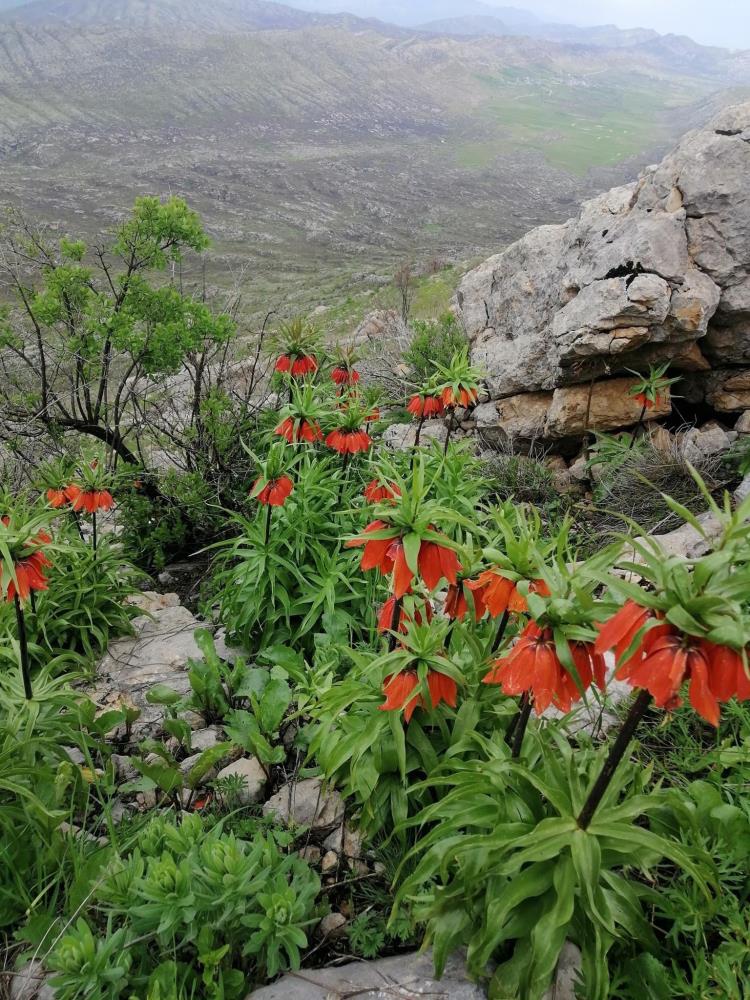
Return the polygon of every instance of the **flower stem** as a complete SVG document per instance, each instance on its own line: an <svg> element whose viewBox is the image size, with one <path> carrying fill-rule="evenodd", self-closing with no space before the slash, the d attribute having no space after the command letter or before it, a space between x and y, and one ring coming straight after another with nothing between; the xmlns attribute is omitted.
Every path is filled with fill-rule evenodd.
<svg viewBox="0 0 750 1000"><path fill-rule="evenodd" d="M392 653L396 646L403 599L398 597L394 602L390 625L390 632L388 640L388 651Z"/></svg>
<svg viewBox="0 0 750 1000"><path fill-rule="evenodd" d="M449 420L446 438L444 446L444 458L447 454L449 445L451 438L452 433L454 426L454 412L455 411L451 410L449 416Z"/></svg>
<svg viewBox="0 0 750 1000"><path fill-rule="evenodd" d="M272 508L269 503L266 507L265 535L264 544L265 548L268 548L270 540L272 515Z"/></svg>
<svg viewBox="0 0 750 1000"><path fill-rule="evenodd" d="M503 641L509 619L510 612L506 609L502 616L498 629L491 648L491 653L496 653L499 649Z"/></svg>
<svg viewBox="0 0 750 1000"><path fill-rule="evenodd" d="M85 542L85 537L81 523L80 518L78 514L75 510L71 510L71 513L76 525L81 541Z"/></svg>
<svg viewBox="0 0 750 1000"><path fill-rule="evenodd" d="M523 741L530 717L532 706L532 699L529 693L525 692L522 697L517 715L512 722L505 739L511 744L512 750L512 758L517 759L520 755Z"/></svg>
<svg viewBox="0 0 750 1000"><path fill-rule="evenodd" d="M425 417L423 412L419 419L416 431L415 438L415 442L414 446L419 448L421 432L424 424Z"/></svg>
<svg viewBox="0 0 750 1000"><path fill-rule="evenodd" d="M345 488L348 481L348 470L350 458L350 453L346 452L343 457L342 468L342 476L339 488L337 503L337 509L340 509Z"/></svg>
<svg viewBox="0 0 750 1000"><path fill-rule="evenodd" d="M92 515L92 532L93 550L96 555L97 549L97 516L95 511Z"/></svg>
<svg viewBox="0 0 750 1000"><path fill-rule="evenodd" d="M22 605L17 593L14 598L17 622L20 653L21 669L24 687L25 696L27 700L31 700L33 696L29 666L28 647L24 613Z"/></svg>
<svg viewBox="0 0 750 1000"><path fill-rule="evenodd" d="M651 703L652 697L648 690L642 689L632 705L628 715L623 724L603 766L602 770L592 788L577 820L577 824L580 829L586 830L592 821L594 814L612 779L616 770L626 751L637 727Z"/></svg>
<svg viewBox="0 0 750 1000"><path fill-rule="evenodd" d="M628 451L633 449L637 434L641 427L647 408L645 404L642 407L640 415L636 426L633 431L628 448Z"/></svg>

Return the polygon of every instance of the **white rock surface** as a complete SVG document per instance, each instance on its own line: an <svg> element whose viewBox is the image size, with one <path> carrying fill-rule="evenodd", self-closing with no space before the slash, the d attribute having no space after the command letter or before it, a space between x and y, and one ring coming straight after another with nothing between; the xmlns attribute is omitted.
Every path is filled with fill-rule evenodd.
<svg viewBox="0 0 750 1000"><path fill-rule="evenodd" d="M371 962L355 962L335 968L315 970L304 970L286 975L275 983L252 992L246 1000L328 1000L332 998L355 997L359 1000L422 1000L486 1000L487 995L483 988L469 980L463 961L458 955L449 959L442 981L435 980L431 952L422 954L412 953Z"/></svg>
<svg viewBox="0 0 750 1000"><path fill-rule="evenodd" d="M218 773L217 780L236 775L244 778L244 784L237 796L241 805L250 805L262 801L267 786L267 776L261 764L254 756L241 758L229 764Z"/></svg>
<svg viewBox="0 0 750 1000"><path fill-rule="evenodd" d="M163 707L156 705L148 705L145 694L157 683L163 683L184 695L190 690L186 667L189 659L201 659L202 655L194 638L195 630L204 626L184 607L170 604L160 608L151 603L151 617L141 616L132 622L136 635L113 641L98 667L95 685L89 694L99 707L114 707L123 700L131 702L141 710L141 715L132 728L136 737L146 731L156 731L163 716Z"/></svg>
<svg viewBox="0 0 750 1000"><path fill-rule="evenodd" d="M274 816L285 823L308 827L315 831L323 832L339 825L344 819L344 803L339 793L334 788L324 788L322 781L317 778L311 778L296 782L292 782L282 787L263 807L263 815Z"/></svg>

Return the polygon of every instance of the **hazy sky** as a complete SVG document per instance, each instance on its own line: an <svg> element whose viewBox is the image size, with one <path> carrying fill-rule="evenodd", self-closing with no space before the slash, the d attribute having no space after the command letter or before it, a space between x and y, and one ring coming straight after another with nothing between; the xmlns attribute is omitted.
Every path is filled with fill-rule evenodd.
<svg viewBox="0 0 750 1000"><path fill-rule="evenodd" d="M531 10L548 20L582 24L614 23L621 27L650 27L664 33L671 32L686 34L705 44L715 44L738 48L750 48L750 0L563 0L484 0L497 6L512 5Z"/></svg>

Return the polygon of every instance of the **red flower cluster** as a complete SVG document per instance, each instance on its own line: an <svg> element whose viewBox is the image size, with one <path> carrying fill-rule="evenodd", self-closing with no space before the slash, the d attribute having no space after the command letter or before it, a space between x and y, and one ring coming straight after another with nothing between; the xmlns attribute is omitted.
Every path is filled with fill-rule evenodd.
<svg viewBox="0 0 750 1000"><path fill-rule="evenodd" d="M10 576L6 597L7 602L13 602L17 595L22 602L29 598L31 591L43 591L48 589L48 581L43 571L52 564L39 547L27 555L23 555L13 563L13 572ZM51 542L51 537L45 532L41 532L33 539L32 544L42 546ZM0 591L2 590L3 572L3 565L0 561ZM3 517L3 523L8 524L9 518Z"/></svg>
<svg viewBox="0 0 750 1000"><path fill-rule="evenodd" d="M259 503L263 505L274 506L283 506L293 490L293 481L287 476L283 476L276 479L268 480L257 496ZM263 480L260 479L256 481L254 488Z"/></svg>
<svg viewBox="0 0 750 1000"><path fill-rule="evenodd" d="M443 405L447 408L453 408L457 407L468 408L476 404L478 397L478 390L475 388L468 388L461 387L457 394L453 387L448 386L442 391L441 398Z"/></svg>
<svg viewBox="0 0 750 1000"><path fill-rule="evenodd" d="M356 430L337 429L328 434L325 440L327 446L341 454L354 454L367 451L373 443L368 433L362 429Z"/></svg>
<svg viewBox="0 0 750 1000"><path fill-rule="evenodd" d="M526 599L518 590L517 583L509 579L496 570L491 569L485 571L474 581L467 581L466 586L473 592L475 604L480 603L486 607L492 617L499 617L507 612L524 613L528 611L528 605ZM529 582L529 592L538 594L542 596L550 596L549 588L542 579Z"/></svg>
<svg viewBox="0 0 750 1000"><path fill-rule="evenodd" d="M684 682L689 681L689 701L697 713L714 726L718 725L720 714L719 704L735 697L740 700L750 700L750 682L740 653L730 648L688 635L664 622L645 631L629 657L623 661L623 657L641 631L655 616L652 611L629 599L617 613L601 626L596 645L598 652L614 649L618 662L617 677L636 687L648 690L658 708L672 709L680 704L679 692Z"/></svg>
<svg viewBox="0 0 750 1000"><path fill-rule="evenodd" d="M274 433L283 437L291 444L303 442L313 443L322 439L322 433L320 427L317 423L311 423L306 420L301 419L295 431L295 420L291 417L286 417L275 429Z"/></svg>
<svg viewBox="0 0 750 1000"><path fill-rule="evenodd" d="M444 411L444 405L441 396L425 396L421 394L416 394L411 397L406 409L416 418L421 419L427 419L442 415Z"/></svg>
<svg viewBox="0 0 750 1000"><path fill-rule="evenodd" d="M337 385L354 385L360 381L360 373L354 369L350 369L342 365L334 368L331 372L331 380Z"/></svg>
<svg viewBox="0 0 750 1000"><path fill-rule="evenodd" d="M403 709L406 722L408 723L417 707L428 708L436 708L442 700L455 709L457 701L457 689L455 681L448 676L435 671L429 671L427 678L430 706L421 693L414 694L415 689L419 687L419 680L416 671L408 670L385 678L383 690L386 700L379 708L383 711L395 711Z"/></svg>
<svg viewBox="0 0 750 1000"><path fill-rule="evenodd" d="M390 527L383 521L375 521L366 527L363 535L347 542L346 547L365 546L360 566L364 570L378 568L383 575L393 572L393 592L396 598L403 597L411 588L414 578L414 574L407 564L402 538L398 534L382 539L367 539L367 535ZM429 590L434 590L443 577L451 584L456 584L457 574L461 567L455 552L450 548L435 542L422 540L418 555L418 573Z"/></svg>
<svg viewBox="0 0 750 1000"><path fill-rule="evenodd" d="M114 505L114 501L110 492L106 490L84 489L71 485L66 488L65 493L66 498L71 504L74 512L84 511L93 515L99 511L110 511Z"/></svg>
<svg viewBox="0 0 750 1000"><path fill-rule="evenodd" d="M318 367L317 361L314 355L301 355L293 357L289 355L283 355L278 358L275 367L275 372L288 373L294 378L301 377L316 372Z"/></svg>
<svg viewBox="0 0 750 1000"><path fill-rule="evenodd" d="M530 622L523 631L517 642L506 656L496 661L494 666L482 680L488 684L501 684L506 695L519 695L525 692L532 692L535 711L540 716L551 704L564 712L569 712L573 704L578 701L594 680L602 690L605 683L605 665L603 656L597 653L592 643L573 642L568 646L579 677L574 678L559 660L552 630L548 628L543 629L534 622Z"/></svg>
<svg viewBox="0 0 750 1000"><path fill-rule="evenodd" d="M397 497L401 496L401 491L397 484L381 484L380 480L376 478L368 483L363 492L364 498L370 503L377 503L385 501L394 501Z"/></svg>

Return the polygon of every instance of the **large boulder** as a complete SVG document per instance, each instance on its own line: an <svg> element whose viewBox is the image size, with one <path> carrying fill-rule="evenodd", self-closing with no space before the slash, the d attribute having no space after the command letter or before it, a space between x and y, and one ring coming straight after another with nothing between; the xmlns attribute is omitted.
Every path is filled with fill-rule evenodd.
<svg viewBox="0 0 750 1000"><path fill-rule="evenodd" d="M700 373L712 366L728 367L750 363L750 132L750 103L727 108L705 128L689 133L660 165L648 168L634 183L619 187L584 204L577 217L562 225L540 227L466 275L457 290L456 307L472 343L472 360L487 367L489 391L495 399L553 390L669 359L677 370ZM737 410L750 405L750 401L731 386L712 390L721 406Z"/></svg>

